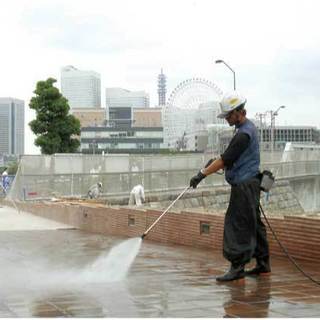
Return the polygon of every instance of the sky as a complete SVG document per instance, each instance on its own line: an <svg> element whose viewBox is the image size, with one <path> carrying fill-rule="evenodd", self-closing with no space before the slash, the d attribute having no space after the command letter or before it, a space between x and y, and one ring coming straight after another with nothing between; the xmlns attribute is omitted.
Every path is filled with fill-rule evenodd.
<svg viewBox="0 0 320 320"><path fill-rule="evenodd" d="M2 46L0 60L0 97L12 97L24 100L26 107L26 134L25 153L30 154L40 153L33 144L34 138L27 124L36 116L28 105L37 81L52 77L58 80L57 85L60 89L60 70L62 66L72 65L81 70L93 70L101 74L102 107L105 107L104 94L106 87L122 87L131 90L145 90L150 94L151 106L157 105L157 77L162 67L167 77L167 96L181 82L189 78L198 77L210 80L225 92L233 90L233 74L225 65L213 63L218 59L223 59L235 70L237 90L247 98L248 117L254 117L256 113L274 110L285 104L276 119L276 125L311 125L319 127L320 75L320 25L319 12L320 2L316 0L233 0L92 0L88 1L58 0L0 0L0 37Z"/></svg>

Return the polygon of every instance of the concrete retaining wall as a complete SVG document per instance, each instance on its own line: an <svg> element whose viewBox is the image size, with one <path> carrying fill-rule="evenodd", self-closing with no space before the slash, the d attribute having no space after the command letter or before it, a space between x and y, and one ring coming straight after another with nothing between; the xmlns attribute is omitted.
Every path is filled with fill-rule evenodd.
<svg viewBox="0 0 320 320"><path fill-rule="evenodd" d="M306 212L320 212L320 199L319 195L320 191L320 176L311 176L307 177L292 179L290 181L290 185L292 189L297 196L301 205Z"/></svg>
<svg viewBox="0 0 320 320"><path fill-rule="evenodd" d="M213 186L209 188L200 188L189 190L181 199L177 201L171 211L177 211L193 209L204 211L225 212L229 203L230 193L230 186ZM277 181L269 194L261 193L261 203L269 215L295 215L305 213L299 201L288 180L284 180L282 181ZM146 198L146 202L144 207L162 209L168 207L173 200L178 196L181 190L177 191L164 192L153 194L149 194ZM128 197L123 197L119 198L108 199L108 204L127 205L128 203Z"/></svg>

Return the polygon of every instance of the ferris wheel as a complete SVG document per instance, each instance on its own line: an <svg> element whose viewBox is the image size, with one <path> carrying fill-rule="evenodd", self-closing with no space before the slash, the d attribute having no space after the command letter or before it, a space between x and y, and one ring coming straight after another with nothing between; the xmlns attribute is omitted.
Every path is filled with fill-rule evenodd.
<svg viewBox="0 0 320 320"><path fill-rule="evenodd" d="M178 138L185 133L191 130L192 126L191 124L195 114L197 112L200 105L209 102L220 100L224 92L214 83L202 78L192 78L183 81L174 89L170 95L167 103L162 112L163 117L164 135L164 142L169 148L174 146Z"/></svg>
<svg viewBox="0 0 320 320"><path fill-rule="evenodd" d="M205 79L199 78L192 78L183 81L174 89L170 95L167 104L168 109L171 107L185 109L194 109L198 108L199 104L215 100L220 99L223 94L222 90L214 83Z"/></svg>

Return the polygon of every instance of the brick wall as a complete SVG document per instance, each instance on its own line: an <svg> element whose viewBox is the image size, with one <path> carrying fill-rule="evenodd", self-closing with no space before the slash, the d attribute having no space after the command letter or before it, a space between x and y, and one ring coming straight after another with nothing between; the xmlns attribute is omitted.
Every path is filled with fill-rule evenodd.
<svg viewBox="0 0 320 320"><path fill-rule="evenodd" d="M65 223L86 231L106 234L107 235L119 235L131 237L140 236L156 219L161 213L161 211L149 209L145 210L120 207L107 207L103 205L93 205L68 202L59 203L49 202L44 202L40 203L20 203L18 204L21 209L43 217ZM179 213L168 212L148 234L147 239L163 243L178 244L204 248L221 249L222 245L224 215L216 213L211 213L185 212L183 211ZM293 257L313 261L320 261L320 219L308 217L285 216L283 217L270 217L270 223L274 228L279 238L287 248ZM283 254L269 231L269 237L271 253L275 255L283 255ZM203 222L210 226L209 233L200 234L200 223ZM132 225L128 225L130 215L131 221Z"/></svg>

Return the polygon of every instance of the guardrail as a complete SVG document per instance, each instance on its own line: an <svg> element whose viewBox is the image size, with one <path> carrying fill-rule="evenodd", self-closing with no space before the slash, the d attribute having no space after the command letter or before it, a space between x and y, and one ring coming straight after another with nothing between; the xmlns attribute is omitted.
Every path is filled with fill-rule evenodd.
<svg viewBox="0 0 320 320"><path fill-rule="evenodd" d="M127 195L136 184L143 184L146 193L167 190L179 190L188 185L191 177L198 171L200 166L195 165L191 168L183 169L177 169L173 168L169 169L121 172L93 173L44 174L18 174L14 184L10 192L10 197L14 199L26 200L45 199L56 197L85 197L89 187L98 182L102 182L103 186L103 198L125 195ZM260 169L268 169L272 171L277 179L288 179L300 177L320 175L320 160L316 161L301 161L282 163L263 163ZM212 175L203 180L202 186L221 186L227 184L222 175Z"/></svg>

